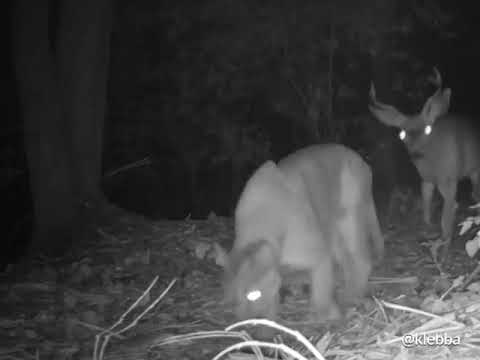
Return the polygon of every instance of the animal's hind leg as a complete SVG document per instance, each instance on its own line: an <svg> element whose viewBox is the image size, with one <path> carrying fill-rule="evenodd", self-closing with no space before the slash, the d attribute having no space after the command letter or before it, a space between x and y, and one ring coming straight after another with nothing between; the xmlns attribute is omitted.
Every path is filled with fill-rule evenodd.
<svg viewBox="0 0 480 360"><path fill-rule="evenodd" d="M442 232L442 236L445 244L441 255L442 259L445 259L449 249L452 239L454 228L455 215L457 206L456 199L457 184L456 181L450 181L443 183L439 183L438 188L443 198L443 207L441 219Z"/></svg>
<svg viewBox="0 0 480 360"><path fill-rule="evenodd" d="M351 254L345 258L350 260L350 266L343 266L345 285L345 304L354 303L366 294L368 286L368 279L372 268L370 259L368 256L364 256L364 252L362 251L357 253Z"/></svg>
<svg viewBox="0 0 480 360"><path fill-rule="evenodd" d="M472 184L472 195L473 199L475 202L476 203L480 202L480 170L477 170L470 175L470 179Z"/></svg>
<svg viewBox="0 0 480 360"><path fill-rule="evenodd" d="M354 265L353 266L354 273L349 277L350 281L346 284L347 286L347 294L354 300L360 298L364 296L367 290L368 286L368 280L371 269L371 264L370 260L361 254L357 254L356 256L352 256Z"/></svg>
<svg viewBox="0 0 480 360"><path fill-rule="evenodd" d="M340 263L344 274L345 284L345 293L347 302L352 302L365 295L368 285L368 278L371 272L372 264L369 251L370 247L367 240L367 230L363 227L367 224L359 224L358 214L353 213L343 219L339 227L344 248Z"/></svg>
<svg viewBox="0 0 480 360"><path fill-rule="evenodd" d="M319 263L311 270L311 303L312 309L316 314L319 321L339 319L341 316L335 298L335 282L334 265L330 255L325 254L322 259L319 259Z"/></svg>

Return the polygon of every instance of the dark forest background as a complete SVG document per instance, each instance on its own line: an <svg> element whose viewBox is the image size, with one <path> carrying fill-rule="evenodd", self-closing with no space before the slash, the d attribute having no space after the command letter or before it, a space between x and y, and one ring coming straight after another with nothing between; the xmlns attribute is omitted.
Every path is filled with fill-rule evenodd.
<svg viewBox="0 0 480 360"><path fill-rule="evenodd" d="M394 131L376 122L367 110L370 81L375 81L378 98L407 112L418 111L433 89L427 80L434 66L438 67L447 86L453 88L452 110L475 115L478 95L478 28L474 2L381 0L289 1L217 0L195 1L74 1L20 0L5 3L3 45L8 50L2 59L4 124L0 137L0 188L2 196L5 256L22 253L25 241L32 237L37 249L64 249L76 238L83 223L103 213L109 203L157 219L205 218L211 212L229 217L244 183L255 168L267 159L278 159L303 146L321 142L342 142L360 152L373 167L375 197L381 218L394 187L418 189L418 178Z"/></svg>

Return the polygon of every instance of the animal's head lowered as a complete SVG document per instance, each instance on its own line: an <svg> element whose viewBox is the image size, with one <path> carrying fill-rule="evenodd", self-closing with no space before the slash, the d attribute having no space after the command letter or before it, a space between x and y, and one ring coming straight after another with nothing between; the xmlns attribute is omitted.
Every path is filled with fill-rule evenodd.
<svg viewBox="0 0 480 360"><path fill-rule="evenodd" d="M279 291L281 284L281 278L276 253L272 246L265 240L260 240L249 245L245 248L239 251L233 251L228 256L223 249L218 248L216 252L220 251L220 257L224 259L218 262L223 264L225 270L224 279L224 287L226 300L233 304L235 313L238 319L244 319L258 317L265 317L270 318L275 316L279 295Z"/></svg>

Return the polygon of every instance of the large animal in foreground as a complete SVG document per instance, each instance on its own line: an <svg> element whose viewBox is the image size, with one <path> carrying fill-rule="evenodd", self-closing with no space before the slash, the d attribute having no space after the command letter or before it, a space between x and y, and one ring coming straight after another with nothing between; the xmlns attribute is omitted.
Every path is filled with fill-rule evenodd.
<svg viewBox="0 0 480 360"><path fill-rule="evenodd" d="M377 100L373 83L370 92L371 103L369 107L372 114L380 121L386 124L400 129L399 136L404 143L415 166L422 180L423 218L426 224L431 225L431 206L433 193L436 187L443 198L443 206L441 218L441 226L444 243L443 256L446 255L451 242L457 205L456 201L457 183L463 176L471 179L474 190L474 198L479 199L478 189L480 166L480 136L479 128L471 118L449 113L451 88L442 89L442 77L435 67L432 82L438 87L435 93L428 98L420 112L413 115L406 115L390 105L382 103Z"/></svg>
<svg viewBox="0 0 480 360"><path fill-rule="evenodd" d="M342 280L347 298L354 300L365 293L374 260L382 257L384 244L380 229L372 196L372 177L370 168L356 152L344 146L335 144L307 146L276 163L269 161L256 170L246 184L235 209L235 237L232 250L228 255L222 250L225 269L225 288L227 299L233 302L238 319L257 317L276 318L279 300L279 291L283 281L291 275L303 274L310 282L310 303L318 320L339 319L340 312L335 293L335 287L338 279Z"/></svg>

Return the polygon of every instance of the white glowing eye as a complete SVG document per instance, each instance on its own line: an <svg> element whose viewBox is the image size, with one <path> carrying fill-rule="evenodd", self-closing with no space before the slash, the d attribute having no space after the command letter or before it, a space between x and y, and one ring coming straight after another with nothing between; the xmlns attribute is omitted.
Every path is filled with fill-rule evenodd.
<svg viewBox="0 0 480 360"><path fill-rule="evenodd" d="M427 125L426 127L425 125L424 131L425 135L429 135L432 131L432 127L431 125Z"/></svg>
<svg viewBox="0 0 480 360"><path fill-rule="evenodd" d="M405 130L401 130L399 134L399 138L403 141L406 137L406 132Z"/></svg>
<svg viewBox="0 0 480 360"><path fill-rule="evenodd" d="M250 301L257 301L262 295L261 291L259 290L251 290L246 296L246 298Z"/></svg>

